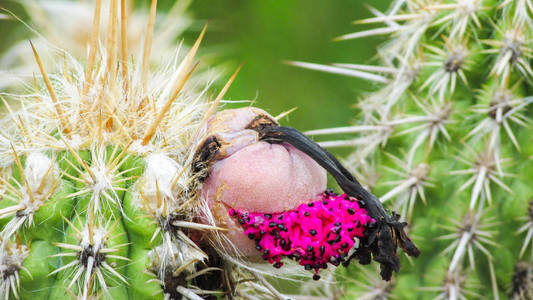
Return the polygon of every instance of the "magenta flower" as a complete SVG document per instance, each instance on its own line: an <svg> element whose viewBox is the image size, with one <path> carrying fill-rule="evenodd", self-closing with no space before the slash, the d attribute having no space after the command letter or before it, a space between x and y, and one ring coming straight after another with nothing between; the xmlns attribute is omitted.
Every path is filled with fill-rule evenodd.
<svg viewBox="0 0 533 300"><path fill-rule="evenodd" d="M207 200L216 225L227 229L226 240L221 245L224 250L242 258L253 259L260 256L278 269L283 265L282 258L294 259L307 270L315 270L314 279L319 279L318 271L330 263L336 266L341 263L348 264L353 257L363 264L370 263L372 257L382 265L382 279L389 280L393 271L399 271L398 245L408 254L416 257L420 252L403 231L406 223L398 222L399 216L395 214L389 216L377 198L362 187L358 182L332 155L295 129L279 126L274 118L264 111L256 108L249 108L221 111L208 121L207 138L198 151L194 168L204 179L202 194ZM326 169L346 193L340 196L331 192L324 192L326 185Z"/></svg>
<svg viewBox="0 0 533 300"><path fill-rule="evenodd" d="M285 257L297 261L308 270L315 269L314 279L319 279L318 270L327 268L327 263L338 265L347 259L349 250L354 247L355 239L364 237L365 225L376 222L358 205L357 199L344 195L339 195L327 192L320 195L316 201L300 204L296 209L272 214L268 213L246 212L230 209L229 214L237 219L244 230L244 234L251 240L255 242L256 250L261 251L263 259L279 268L284 264L280 261Z"/></svg>

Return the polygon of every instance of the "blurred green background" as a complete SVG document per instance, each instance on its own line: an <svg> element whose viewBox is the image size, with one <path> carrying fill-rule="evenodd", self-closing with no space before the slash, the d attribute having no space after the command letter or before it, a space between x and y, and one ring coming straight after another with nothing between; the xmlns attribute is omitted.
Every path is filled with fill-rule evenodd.
<svg viewBox="0 0 533 300"><path fill-rule="evenodd" d="M257 105L276 115L295 106L299 107L290 117L291 125L301 129L308 129L332 126L345 126L353 116L354 111L349 108L355 101L357 95L372 88L367 82L358 79L297 68L283 64L283 60L299 60L319 63L346 62L360 63L366 62L375 55L375 49L380 41L376 39L339 42L332 42L333 37L359 29L350 22L369 16L365 1L320 1L314 0L278 1L274 0L262 1L220 1L200 0L193 3L193 13L200 19L211 19L213 24L206 40L206 45L222 45L229 42L227 53L223 53L222 59L232 62L235 66L244 60L245 66L227 95L232 99L256 99ZM379 0L372 3L384 8L388 1Z"/></svg>
<svg viewBox="0 0 533 300"><path fill-rule="evenodd" d="M245 0L229 1L193 0L188 12L197 20L184 37L187 43L191 44L206 21L210 22L207 35L200 53L216 59L209 61L214 65L221 65L226 74L216 82L221 86L240 63L245 65L225 98L236 100L255 100L256 106L263 108L275 115L294 107L299 108L284 122L303 130L335 126L346 126L356 113L352 107L358 95L373 89L373 85L359 79L301 69L283 64L283 60L297 60L321 63L343 62L358 63L368 62L375 54L376 47L381 41L376 38L338 42L331 41L334 37L365 28L360 25L351 25L352 21L370 16L367 3L379 9L385 9L389 2L384 0L362 1L345 0L341 1L301 0L288 1L272 0ZM16 41L32 36L29 30L17 20L0 20L0 51L4 51ZM0 7L6 8L24 20L28 19L17 1L0 0ZM168 10L175 1L159 0L158 10ZM137 1L137 5L149 5L149 1Z"/></svg>

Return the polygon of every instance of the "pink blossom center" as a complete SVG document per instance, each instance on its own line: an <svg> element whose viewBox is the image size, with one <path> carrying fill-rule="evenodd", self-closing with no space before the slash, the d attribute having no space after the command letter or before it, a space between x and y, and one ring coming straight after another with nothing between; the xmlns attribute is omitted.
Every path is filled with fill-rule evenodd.
<svg viewBox="0 0 533 300"><path fill-rule="evenodd" d="M282 212L269 214L253 212L244 212L229 208L229 215L236 218L244 230L244 234L256 242L256 249L263 253L262 257L276 268L280 268L284 264L280 261L285 257L299 262L307 270L315 270L314 279L319 279L318 270L327 268L328 263L338 265L345 260L357 237L363 237L366 224L375 222L367 213L365 209L360 208L356 198L326 192L321 195L320 200L299 205L296 209Z"/></svg>

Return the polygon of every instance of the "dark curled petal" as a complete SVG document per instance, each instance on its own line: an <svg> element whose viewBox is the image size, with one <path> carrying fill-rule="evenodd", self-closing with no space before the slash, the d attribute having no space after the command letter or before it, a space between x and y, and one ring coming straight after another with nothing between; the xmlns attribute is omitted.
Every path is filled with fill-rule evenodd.
<svg viewBox="0 0 533 300"><path fill-rule="evenodd" d="M355 258L362 264L369 264L371 255L374 260L380 263L382 280L390 280L393 271L399 272L400 266L399 258L397 252L398 245L406 253L411 256L418 257L420 252L405 232L404 228L407 224L398 221L400 216L394 212L391 217L384 208L378 198L363 188L360 184L340 163L334 156L297 130L289 127L275 126L260 126L252 129L258 131L262 140L272 143L278 143L287 142L308 155L329 172L347 195L361 200L371 217L376 220L376 227L368 229L368 238L361 240L360 248L348 259Z"/></svg>
<svg viewBox="0 0 533 300"><path fill-rule="evenodd" d="M397 242L393 235L394 235L394 231L390 226L384 225L378 232L375 247L373 247L373 254L374 260L380 263L381 267L381 272L380 274L384 280L390 280L393 270L397 272L399 271L399 259L397 255Z"/></svg>
<svg viewBox="0 0 533 300"><path fill-rule="evenodd" d="M206 139L200 146L195 154L192 165L192 169L194 173L199 173L203 172L206 174L200 174L202 175L200 179L203 180L209 175L205 172L208 168L215 160L221 146L219 142L215 136L211 136Z"/></svg>
<svg viewBox="0 0 533 300"><path fill-rule="evenodd" d="M370 264L371 262L372 257L372 253L370 248L366 246L362 246L358 248L357 248L353 255L352 256L348 258L347 262L352 259L357 259L360 264L365 265ZM366 245L368 244L364 241L367 239L360 239L362 245ZM346 263L347 267L348 263Z"/></svg>
<svg viewBox="0 0 533 300"><path fill-rule="evenodd" d="M404 228L408 225L406 222L398 222L400 215L396 213L393 212L393 216L392 216L396 223L394 225L394 230L397 237L396 238L398 241L400 246L404 252L409 253L418 253L415 255L411 255L417 257L420 253L419 249L415 246L411 239L409 238L405 232Z"/></svg>
<svg viewBox="0 0 533 300"><path fill-rule="evenodd" d="M261 115L257 115L247 126L246 129L251 129L259 132L263 131L266 127L274 127L278 126L278 123L267 115L259 114Z"/></svg>

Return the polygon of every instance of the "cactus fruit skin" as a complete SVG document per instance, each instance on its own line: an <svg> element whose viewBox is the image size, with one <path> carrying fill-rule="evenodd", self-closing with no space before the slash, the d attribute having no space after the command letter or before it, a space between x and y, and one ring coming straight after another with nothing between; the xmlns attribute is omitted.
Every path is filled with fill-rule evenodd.
<svg viewBox="0 0 533 300"><path fill-rule="evenodd" d="M301 203L311 201L326 189L326 171L310 158L289 144L281 145L272 145L259 139L259 134L255 130L245 128L257 115L264 115L274 119L264 111L254 108L242 108L233 110L225 110L214 115L208 122L208 134L213 133L217 141L226 147L221 147L217 160L210 169L209 175L202 188L202 194L206 198L217 219L218 225L228 228L233 243L244 256L260 256L255 244L243 234L243 230L235 220L228 215L226 207L268 213L279 212L295 208Z"/></svg>
<svg viewBox="0 0 533 300"><path fill-rule="evenodd" d="M340 64L333 66L294 62L298 66L358 77L376 83L376 91L363 96L357 104L358 111L353 126L313 130L306 133L313 136L332 135L319 144L327 148L346 147L352 150L344 162L384 203L385 207L399 212L410 225L409 232L424 253L418 260L404 269L392 282L385 284L370 275L375 271L356 268L341 271L339 278L355 276L362 284L354 285L347 281L344 286L346 298L385 299L391 298L408 299L530 299L533 286L529 278L533 262L531 254L532 228L530 201L533 195L531 184L533 166L531 140L532 69L531 65L533 21L531 0L497 1L474 0L442 1L407 1L393 1L388 11L383 12L370 8L375 17L356 21L361 24L369 24L374 28L340 36L339 40L385 35L388 39L379 50L376 65Z"/></svg>

